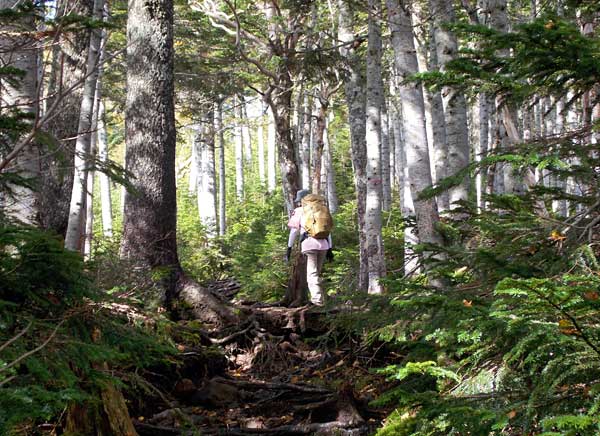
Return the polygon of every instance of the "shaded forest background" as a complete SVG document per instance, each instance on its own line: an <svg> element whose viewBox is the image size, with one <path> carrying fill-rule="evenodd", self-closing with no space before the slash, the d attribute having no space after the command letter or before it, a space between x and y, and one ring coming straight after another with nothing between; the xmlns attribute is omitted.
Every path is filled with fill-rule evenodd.
<svg viewBox="0 0 600 436"><path fill-rule="evenodd" d="M324 195L334 216L334 261L325 266L326 309L321 315L327 328L309 343L325 356L350 347L346 363L358 371L307 381L342 393L349 389L379 417L370 430L379 435L594 435L600 433L600 279L598 275L600 67L599 8L595 1L420 0L318 1L116 1L0 2L0 434L132 434L131 420L150 413L149 402L162 402L172 380L158 382L155 373L182 374L191 350L207 362L226 362L233 352L222 344L255 323L254 307L301 307L306 292L298 283L301 255L286 264L287 221L296 191L303 188ZM219 297L214 284L237 282L234 302Z"/></svg>

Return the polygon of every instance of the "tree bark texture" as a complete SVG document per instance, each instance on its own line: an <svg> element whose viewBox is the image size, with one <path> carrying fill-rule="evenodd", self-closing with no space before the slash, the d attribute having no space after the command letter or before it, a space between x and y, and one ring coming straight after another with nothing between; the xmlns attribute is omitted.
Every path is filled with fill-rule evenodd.
<svg viewBox="0 0 600 436"><path fill-rule="evenodd" d="M383 77L381 74L379 87L382 91L383 101L381 108L381 158L382 192L382 210L387 211L391 210L392 202L391 173L391 148L388 105L385 96Z"/></svg>
<svg viewBox="0 0 600 436"><path fill-rule="evenodd" d="M416 217L416 221L419 239L421 243L442 244L442 239L435 227L439 219L437 207L434 199L418 199L419 195L423 189L431 186L432 182L426 132L423 94L419 84L403 82L405 78L418 71L412 29L411 17L407 2L400 0L387 0L390 27L395 58L395 63L400 82L398 91L402 102L402 118L404 125L403 130L408 172Z"/></svg>
<svg viewBox="0 0 600 436"><path fill-rule="evenodd" d="M219 101L215 106L215 124L216 136L218 141L219 159L219 194L218 198L219 206L219 235L223 236L226 232L226 180L225 151L224 130L222 118L222 101Z"/></svg>
<svg viewBox="0 0 600 436"><path fill-rule="evenodd" d="M236 114L234 132L235 156L236 180L236 195L239 202L243 201L244 195L244 157L243 138L242 123L243 114L241 102L238 97L234 102L235 109L234 113Z"/></svg>
<svg viewBox="0 0 600 436"><path fill-rule="evenodd" d="M175 131L173 65L173 0L129 0L127 32L127 83L126 120L126 168L133 176L131 190L126 193L121 251L122 257L130 259L145 268L167 268L165 284L167 301L172 295L180 268L177 252L176 235Z"/></svg>
<svg viewBox="0 0 600 436"><path fill-rule="evenodd" d="M267 187L269 192L273 192L276 187L276 156L277 152L276 143L276 132L274 116L271 108L267 107L268 118L267 139Z"/></svg>
<svg viewBox="0 0 600 436"><path fill-rule="evenodd" d="M107 174L103 172L99 172L99 178L102 215L102 226L104 236L109 238L113 236L112 209L112 205L110 184L110 180ZM97 133L98 137L98 156L99 160L102 165L107 165L109 161L108 152L108 147L105 116L105 109L103 100L101 99L98 106L98 129Z"/></svg>
<svg viewBox="0 0 600 436"><path fill-rule="evenodd" d="M341 44L340 53L345 62L344 88L350 126L351 148L357 199L357 213L359 240L359 269L358 288L363 291L368 291L368 259L365 226L366 196L367 185L366 170L366 97L365 93L366 83L363 67L364 60L354 46L360 42L355 39L353 28L354 18L350 5L345 0L338 0L339 22L338 38Z"/></svg>
<svg viewBox="0 0 600 436"><path fill-rule="evenodd" d="M381 0L369 0L369 16L367 62L366 129L367 163L366 170L367 176L365 229L366 233L368 264L368 294L381 294L383 290L380 280L385 274L385 263L383 253L381 209L382 210L381 130L381 108L385 104L381 76L381 27L379 22L382 11Z"/></svg>
<svg viewBox="0 0 600 436"><path fill-rule="evenodd" d="M311 185L311 156L310 152L311 148L312 115L312 99L307 91L304 95L302 110L302 122L300 130L302 131L302 138L299 156L300 160L301 188L304 189L310 189Z"/></svg>
<svg viewBox="0 0 600 436"><path fill-rule="evenodd" d="M265 151L264 126L264 106L261 106L261 114L258 119L257 130L257 154L259 178L262 187L265 184L266 180Z"/></svg>
<svg viewBox="0 0 600 436"><path fill-rule="evenodd" d="M470 157L469 137L468 133L466 100L463 93L450 86L445 86L442 90L442 95L448 152L448 162L447 175L452 175L468 166ZM445 27L446 23L454 23L456 19L453 3L445 0L430 0L430 6L434 21L434 33L436 53L440 71L445 73L447 64L457 57L458 49L458 42L454 33ZM469 191L469 179L465 176L458 185L449 189L449 202L452 210L454 202L467 200Z"/></svg>
<svg viewBox="0 0 600 436"><path fill-rule="evenodd" d="M315 124L315 146L313 149L313 164L312 193L321 194L322 188L322 164L325 145L325 138L327 118L329 103L327 99L319 97L317 113Z"/></svg>
<svg viewBox="0 0 600 436"><path fill-rule="evenodd" d="M329 122L326 118L326 125L323 137L324 141L323 160L323 165L325 170L326 178L327 196L329 208L331 213L334 214L338 211L339 205L335 181L335 169L333 163L333 155L329 138L329 130L328 126Z"/></svg>
<svg viewBox="0 0 600 436"><path fill-rule="evenodd" d="M48 99L47 106L50 107L60 98L60 110L46 123L46 128L56 142L43 147L42 153L46 157L41 161L42 173L42 186L40 198L42 227L63 235L66 234L69 216L69 208L73 183L73 163L75 146L78 130L80 109L84 86L78 86L66 94L60 95L66 90L83 82L86 70L86 60L90 39L90 30L84 29L61 34L52 48L52 65L49 79ZM58 0L56 14L57 20L68 14L75 14L86 17L91 16L94 0L77 1L73 0Z"/></svg>
<svg viewBox="0 0 600 436"><path fill-rule="evenodd" d="M11 67L17 69L23 74L20 78L15 77L0 82L1 93L0 110L1 114L18 113L26 114L32 118L19 120L24 126L26 135L33 128L39 112L38 83L37 77L39 48L36 39L32 37L36 28L33 16L27 16L10 23L2 23L3 33L0 37L0 63L2 67ZM26 184L17 184L11 183L7 185L8 192L0 193L0 207L9 218L17 222L28 225L39 226L40 222L40 199L39 192ZM38 144L30 143L16 157L3 172L14 174L28 181L35 186L39 183L40 173L40 149ZM0 9L15 9L21 2L13 0L0 0ZM13 138L3 137L3 141L9 140L1 146L3 152L16 143L21 135L17 134Z"/></svg>
<svg viewBox="0 0 600 436"><path fill-rule="evenodd" d="M198 147L198 170L197 201L200 220L206 232L207 238L214 238L217 234L217 209L216 186L215 151L215 141L214 114L212 107L206 111L204 117L201 121Z"/></svg>
<svg viewBox="0 0 600 436"><path fill-rule="evenodd" d="M65 239L65 248L74 251L82 251L85 234L85 208L88 171L92 163L90 152L93 113L98 77L98 69L100 57L102 37L102 30L97 28L91 31L89 41L86 68L86 75L80 109L74 160L74 173L69 210L69 214ZM92 17L97 20L102 20L104 5L104 0L95 0L93 8Z"/></svg>
<svg viewBox="0 0 600 436"><path fill-rule="evenodd" d="M240 94L239 98L241 107L240 108L240 113L241 117L240 119L242 135L242 140L244 147L244 159L251 169L253 159L252 146L250 128L250 122L247 111L247 105L244 96Z"/></svg>
<svg viewBox="0 0 600 436"><path fill-rule="evenodd" d="M165 303L175 316L191 316L216 327L237 322L238 318L230 307L219 300L206 289L199 286L182 273L178 258L176 238L175 122L174 109L173 52L173 0L130 0L128 5L127 46L127 68L126 135L126 168L133 176L132 189L126 193L121 257L129 260L138 268L152 271L158 286L164 293Z"/></svg>

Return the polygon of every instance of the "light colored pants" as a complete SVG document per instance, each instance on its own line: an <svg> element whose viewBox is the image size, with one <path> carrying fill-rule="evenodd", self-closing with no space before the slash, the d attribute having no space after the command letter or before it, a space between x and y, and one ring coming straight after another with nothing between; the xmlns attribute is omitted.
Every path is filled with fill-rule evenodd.
<svg viewBox="0 0 600 436"><path fill-rule="evenodd" d="M324 302L321 273L324 262L326 258L327 250L311 250L303 253L307 258L307 282L310 294L310 301L316 305L322 305Z"/></svg>

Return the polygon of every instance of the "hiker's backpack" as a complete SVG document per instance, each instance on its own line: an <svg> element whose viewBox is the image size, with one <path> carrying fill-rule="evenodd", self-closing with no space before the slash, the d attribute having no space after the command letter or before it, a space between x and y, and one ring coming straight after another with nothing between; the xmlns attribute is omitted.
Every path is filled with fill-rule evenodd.
<svg viewBox="0 0 600 436"><path fill-rule="evenodd" d="M325 239L329 236L333 226L333 219L327 206L325 198L319 195L313 194L308 194L301 200L302 208L302 220L301 225L307 232L309 236L318 239Z"/></svg>

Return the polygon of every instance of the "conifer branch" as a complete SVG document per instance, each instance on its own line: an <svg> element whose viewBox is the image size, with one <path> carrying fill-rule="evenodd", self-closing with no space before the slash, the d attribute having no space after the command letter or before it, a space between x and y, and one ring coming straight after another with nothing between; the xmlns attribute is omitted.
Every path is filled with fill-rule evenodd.
<svg viewBox="0 0 600 436"><path fill-rule="evenodd" d="M554 302L548 297L533 287L525 283L522 285L534 293L540 298L545 301L567 318L572 324L575 329L579 334L582 339L599 357L600 355L600 350L591 340L585 333L577 321L577 319L564 309L558 304Z"/></svg>
<svg viewBox="0 0 600 436"><path fill-rule="evenodd" d="M13 367L19 363L23 360L38 352L44 348L54 337L59 329L66 320L67 319L62 319L57 325L52 332L44 342L40 345L32 350L29 351L19 357L7 365L0 368L0 373L1 373Z"/></svg>

